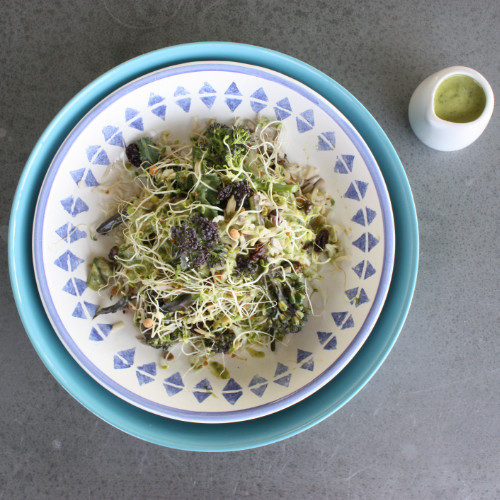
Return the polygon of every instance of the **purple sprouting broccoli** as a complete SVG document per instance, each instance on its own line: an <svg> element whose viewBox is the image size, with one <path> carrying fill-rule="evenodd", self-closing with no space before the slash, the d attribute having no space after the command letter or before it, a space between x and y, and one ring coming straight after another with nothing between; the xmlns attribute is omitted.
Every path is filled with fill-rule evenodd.
<svg viewBox="0 0 500 500"><path fill-rule="evenodd" d="M236 266L235 270L238 275L250 275L250 276L254 275L258 272L259 268L258 262L252 260L250 256L242 254L238 254L236 257Z"/></svg>
<svg viewBox="0 0 500 500"><path fill-rule="evenodd" d="M192 250L196 250L199 248L200 242L196 231L194 227L190 226L187 222L182 225L173 227L171 231L171 235L173 242L177 249L181 253L187 253Z"/></svg>
<svg viewBox="0 0 500 500"><path fill-rule="evenodd" d="M223 259L223 246L219 245L220 239L219 232L217 224L196 213L190 220L185 222L180 226L175 226L171 228L172 248L172 257L181 264L181 269L196 269L206 264L209 267L213 267L219 264Z"/></svg>
<svg viewBox="0 0 500 500"><path fill-rule="evenodd" d="M243 254L241 253L236 256L236 266L235 270L237 275L253 275L259 271L259 265L266 257L267 249L264 243L258 242L254 247L249 250L247 254Z"/></svg>
<svg viewBox="0 0 500 500"><path fill-rule="evenodd" d="M197 232L199 235L202 241L207 248L215 248L220 239L219 234L219 230L217 224L209 220L205 217L198 214L195 214L193 221L194 226L197 228Z"/></svg>
<svg viewBox="0 0 500 500"><path fill-rule="evenodd" d="M233 342L235 338L235 334L230 330L225 330L225 331L216 335L215 338L207 338L203 339L205 346L209 348L211 353L228 353L233 346Z"/></svg>
<svg viewBox="0 0 500 500"><path fill-rule="evenodd" d="M232 196L234 196L237 206L242 206L240 205L248 206L249 200L253 193L247 180L237 181L229 183L222 187L217 194L217 199L222 202L226 201Z"/></svg>

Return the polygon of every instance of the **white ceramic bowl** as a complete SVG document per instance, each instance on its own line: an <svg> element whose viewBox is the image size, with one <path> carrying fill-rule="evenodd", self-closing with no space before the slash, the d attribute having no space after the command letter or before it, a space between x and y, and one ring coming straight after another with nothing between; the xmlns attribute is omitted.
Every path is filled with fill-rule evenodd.
<svg viewBox="0 0 500 500"><path fill-rule="evenodd" d="M224 62L204 62L179 65L154 72L129 83L106 98L88 113L67 137L51 164L41 190L36 210L33 237L35 271L40 294L49 318L62 342L77 362L95 379L114 394L145 410L168 417L192 422L219 423L257 418L287 407L307 397L332 379L354 356L370 333L384 304L392 273L394 254L394 226L390 201L384 181L374 158L361 137L344 116L330 103L301 83L270 70L243 64ZM188 138L195 118L231 122L236 117L255 118L257 114L282 120L286 134L285 147L290 160L317 166L336 202L336 217L347 233L344 240L350 259L344 267L345 273L330 273L324 281L323 291L328 298L326 313L309 321L301 333L287 336L286 344L279 344L275 352L266 352L265 358L223 359L231 378L222 381L206 368L196 372L190 371L188 360L179 355L165 370L160 364L160 352L141 343L137 338L138 333L129 315L124 328L114 331L112 324L125 317L119 313L91 320L94 312L106 299L86 287L85 282L88 266L93 256L103 254L109 249L105 237L93 242L87 228L100 220L104 194L95 188L101 181L108 165L124 156L123 146L142 136L170 130L174 138Z"/></svg>
<svg viewBox="0 0 500 500"><path fill-rule="evenodd" d="M473 69L462 66L454 66L439 71L425 79L415 90L410 100L409 107L409 122L416 136L425 144L434 149L442 151L453 151L465 148L478 139L488 124L494 110L494 95L490 85L483 75ZM436 113L434 107L434 99L435 93L441 83L446 79L456 75L463 75L471 77L481 86L484 91L486 99L484 110L478 118L472 121L464 123L457 123L441 119Z"/></svg>

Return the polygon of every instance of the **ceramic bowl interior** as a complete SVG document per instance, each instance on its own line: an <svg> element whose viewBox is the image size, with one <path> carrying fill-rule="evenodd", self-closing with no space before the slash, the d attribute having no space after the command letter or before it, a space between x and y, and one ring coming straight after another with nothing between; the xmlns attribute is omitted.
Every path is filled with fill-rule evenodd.
<svg viewBox="0 0 500 500"><path fill-rule="evenodd" d="M290 406L320 389L346 366L367 339L382 309L391 279L394 256L394 226L390 200L382 175L372 154L355 128L332 104L300 82L270 70L244 64L223 62L204 62L178 65L148 74L127 84L104 99L83 118L64 141L48 171L41 190L36 210L33 235L33 252L38 288L47 314L62 343L84 370L108 390L125 400L149 412L184 421L207 423L235 422L264 416ZM228 124L237 117L255 119L258 115L283 121L286 153L292 161L317 166L326 182L326 189L335 199L335 218L345 230L343 241L349 257L341 272L329 272L322 283L323 292L328 298L325 313L309 321L301 333L287 336L286 342L259 358L248 356L244 359L226 357L219 360L225 364L229 377L222 379L208 368L193 372L186 357L178 356L165 367L161 362L161 352L140 343L130 316L126 316L124 328L117 330L112 325L125 318L121 315L92 318L96 310L106 299L89 289L85 283L89 263L94 256L108 253L105 238L93 241L90 230L101 217L105 196L99 186L109 165L123 157L125 145L143 136L169 130L174 138L187 139L195 122L213 118Z"/></svg>

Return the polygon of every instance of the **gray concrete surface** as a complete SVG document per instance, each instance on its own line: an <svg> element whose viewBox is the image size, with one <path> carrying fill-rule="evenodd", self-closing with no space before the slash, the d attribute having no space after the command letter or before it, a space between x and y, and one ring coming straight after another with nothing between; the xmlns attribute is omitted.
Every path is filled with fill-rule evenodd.
<svg viewBox="0 0 500 500"><path fill-rule="evenodd" d="M500 99L500 3L496 0L388 1L206 1L54 0L3 0L0 20L2 43L0 54L0 124L1 186L0 209L2 345L0 355L0 499L97 499L162 498L188 500L217 498L286 499L500 499L500 432L499 251L500 117L497 109L483 136L467 150L442 154L424 147L412 133L407 120L407 103L417 83L436 70L456 64L470 66L486 75ZM8 283L7 230L11 202L22 168L39 136L60 108L86 84L121 62L151 50L180 43L221 39L265 46L299 58L327 73L353 93L380 122L402 159L415 197L421 232L420 272L412 308L396 346L376 376L351 402L321 424L293 438L255 450L217 454L203 454L166 449L133 438L104 423L71 398L55 381L34 351L18 317Z"/></svg>

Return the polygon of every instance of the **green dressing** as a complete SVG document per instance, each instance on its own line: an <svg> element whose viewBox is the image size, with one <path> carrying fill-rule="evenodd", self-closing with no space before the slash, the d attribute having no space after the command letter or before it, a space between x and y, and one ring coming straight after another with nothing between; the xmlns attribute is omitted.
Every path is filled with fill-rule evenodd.
<svg viewBox="0 0 500 500"><path fill-rule="evenodd" d="M254 349L250 347L245 348L250 355L251 356L256 358L260 358L265 357L265 352Z"/></svg>
<svg viewBox="0 0 500 500"><path fill-rule="evenodd" d="M222 364L215 361L211 361L210 363L209 361L209 366L210 370L215 376L224 380L228 379L230 376L229 372L228 372Z"/></svg>
<svg viewBox="0 0 500 500"><path fill-rule="evenodd" d="M434 112L440 118L447 121L458 123L466 123L476 120L482 113L486 104L486 96L483 89L472 77L464 75L456 75L445 79L436 90L434 100Z"/></svg>

